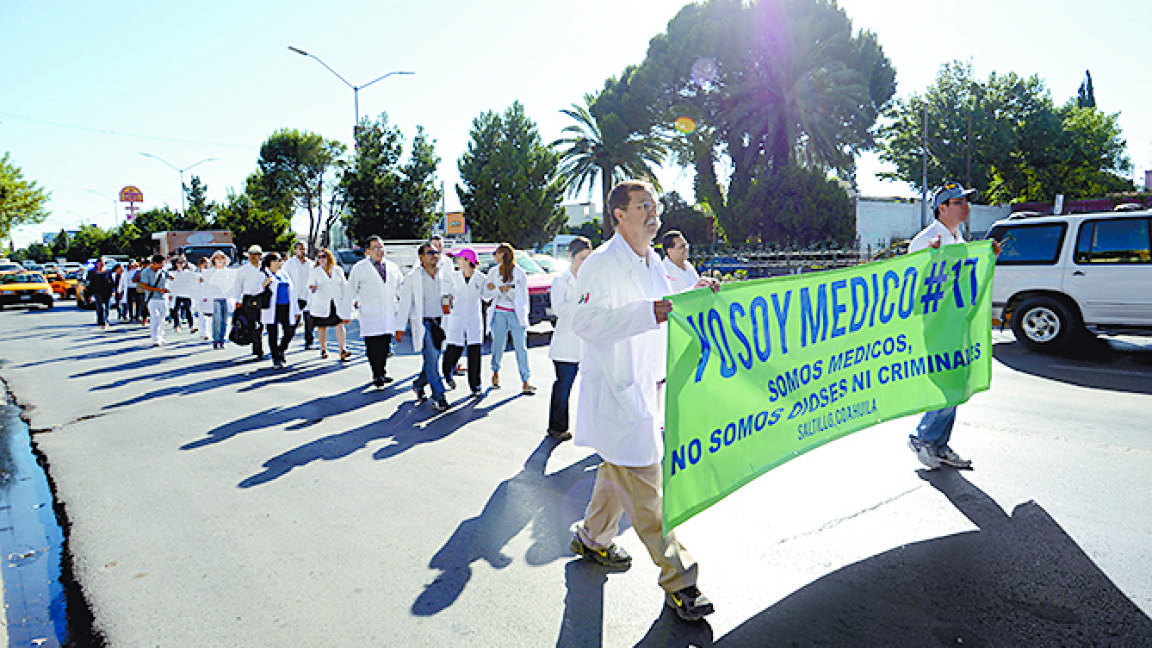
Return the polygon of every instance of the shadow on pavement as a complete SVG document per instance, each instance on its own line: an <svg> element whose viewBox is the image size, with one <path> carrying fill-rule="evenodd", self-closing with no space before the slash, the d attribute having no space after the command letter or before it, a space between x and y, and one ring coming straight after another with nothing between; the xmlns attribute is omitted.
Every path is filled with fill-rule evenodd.
<svg viewBox="0 0 1152 648"><path fill-rule="evenodd" d="M768 645L913 647L932 646L1152 646L1152 620L1127 598L1048 514L1035 502L1020 504L1010 516L959 472L947 470L919 474L946 497L980 529L906 545L840 569L806 586L740 625L714 643L695 643L700 646L755 647ZM663 614L649 635L676 621Z"/></svg>
<svg viewBox="0 0 1152 648"><path fill-rule="evenodd" d="M378 460L393 457L419 445L444 439L459 429L464 409L454 409L437 414L429 401L420 406L409 400L401 405L389 418L375 421L353 429L316 439L272 458L263 464L264 471L240 481L239 487L248 488L263 484L288 474L292 470L318 460L332 461L344 458L365 447L373 440L391 439L393 443L375 452L373 458ZM399 392L408 391L392 383L389 388L381 390L357 388L335 396L326 396L292 407L266 410L209 431L207 438L184 445L181 449L193 449L225 440L241 433L298 421L287 429L301 429L318 423L324 418L359 408L365 405L384 400ZM501 401L490 406L495 408L507 401Z"/></svg>
<svg viewBox="0 0 1152 648"><path fill-rule="evenodd" d="M1023 373L1078 386L1130 393L1152 394L1152 345L1138 346L1120 341L1086 336L1076 341L1066 350L1058 354L1049 354L1031 351L1015 341L994 344L994 358L1006 366Z"/></svg>
<svg viewBox="0 0 1152 648"><path fill-rule="evenodd" d="M326 418L348 412L384 400L397 390L393 389L374 390L358 386L342 393L319 396L309 401L285 407L273 407L207 430L204 437L181 446L180 450L191 450L226 441L240 434L286 425L288 430L298 430L320 423ZM251 376L231 376L210 382L215 386L229 382L251 382ZM180 390L195 388L191 385Z"/></svg>
<svg viewBox="0 0 1152 648"><path fill-rule="evenodd" d="M418 616L435 615L453 604L463 592L472 575L472 563L482 559L498 570L508 566L514 559L503 552L505 545L528 525L532 525L533 543L524 558L529 565L541 565L572 554L568 547L571 524L581 518L590 496L600 458L594 454L551 474L545 474L546 463L557 442L546 437L527 460L523 470L498 486L478 516L463 521L448 540L430 560L429 567L441 571L412 604L412 613ZM598 628L602 606L591 607L598 590L602 600L603 570L569 566L567 571L570 589L568 599L575 599L572 612L583 627L593 614ZM574 593L571 588L575 585L582 591ZM585 642L568 645L590 645Z"/></svg>

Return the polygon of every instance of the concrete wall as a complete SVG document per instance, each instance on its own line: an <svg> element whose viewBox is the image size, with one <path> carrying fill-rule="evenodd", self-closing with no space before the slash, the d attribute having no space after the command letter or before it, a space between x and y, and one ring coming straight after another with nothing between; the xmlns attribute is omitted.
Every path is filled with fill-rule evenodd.
<svg viewBox="0 0 1152 648"><path fill-rule="evenodd" d="M586 222L599 219L601 215L601 211L597 205L593 203L576 203L563 205L567 215L567 226L572 227L578 227Z"/></svg>
<svg viewBox="0 0 1152 648"><path fill-rule="evenodd" d="M858 198L856 205L857 234L861 251L873 251L887 247L893 239L910 239L922 229L920 201L904 202L864 198ZM1011 210L1010 205L972 205L969 218L969 238L974 239L982 237L994 222L1008 216ZM930 212L927 217L931 218Z"/></svg>

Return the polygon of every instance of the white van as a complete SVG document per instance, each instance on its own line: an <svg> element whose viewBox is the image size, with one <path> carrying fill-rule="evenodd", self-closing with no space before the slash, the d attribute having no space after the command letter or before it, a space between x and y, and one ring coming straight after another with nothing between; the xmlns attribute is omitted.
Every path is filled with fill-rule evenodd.
<svg viewBox="0 0 1152 648"><path fill-rule="evenodd" d="M1121 211L1099 213L1014 217L995 222L987 236L1000 242L1003 249L997 260L992 296L993 318L1010 321L1017 340L1033 350L1056 351L1066 346L1078 333L1152 335L1152 211Z"/></svg>

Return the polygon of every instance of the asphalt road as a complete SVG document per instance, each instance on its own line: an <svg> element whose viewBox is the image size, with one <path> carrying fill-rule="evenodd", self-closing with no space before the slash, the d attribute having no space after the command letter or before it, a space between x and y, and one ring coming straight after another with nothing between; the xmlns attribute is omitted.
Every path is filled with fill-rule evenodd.
<svg viewBox="0 0 1152 648"><path fill-rule="evenodd" d="M684 624L663 607L655 569L632 531L619 540L637 559L628 574L607 574L568 556L568 526L583 513L598 460L585 449L543 440L551 369L544 345L530 351L536 397L505 387L471 403L459 388L449 413L413 406L409 384L420 360L404 346L388 365L398 381L385 390L370 389L360 341L348 367L301 350L298 336L288 355L290 371L277 373L233 345L221 352L185 333L169 334L170 345L153 350L141 326L97 330L90 314L59 306L47 312L0 311L0 374L23 407L71 525L69 547L97 625L112 646L946 646L1152 645L1152 470L1152 343L1133 339L1054 358L1031 354L997 332L992 388L961 407L952 446L974 461L975 470L923 472L905 444L915 419L889 422L846 437L778 468L681 526L677 533L701 563L701 587L718 608L704 623ZM505 354L505 384L515 383L514 358Z"/></svg>

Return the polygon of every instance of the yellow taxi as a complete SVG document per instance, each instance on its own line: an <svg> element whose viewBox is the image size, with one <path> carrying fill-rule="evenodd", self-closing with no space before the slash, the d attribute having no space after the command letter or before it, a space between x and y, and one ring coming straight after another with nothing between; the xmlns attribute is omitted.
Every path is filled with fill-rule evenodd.
<svg viewBox="0 0 1152 648"><path fill-rule="evenodd" d="M76 293L76 288L78 281L75 275L70 275L66 273L52 272L48 272L43 275L50 285L57 299L61 299L74 297Z"/></svg>
<svg viewBox="0 0 1152 648"><path fill-rule="evenodd" d="M39 305L45 308L52 308L54 303L53 289L42 274L29 272L13 272L0 274L0 308L12 305Z"/></svg>

